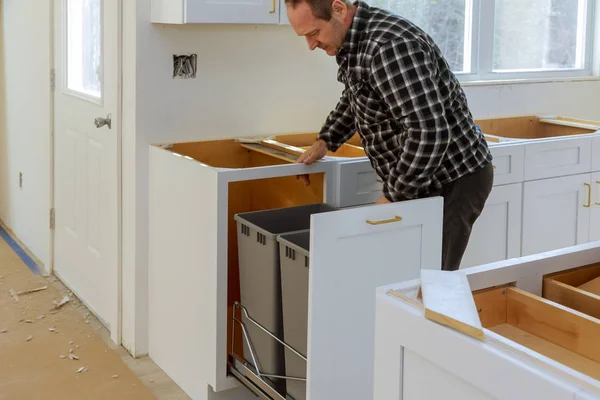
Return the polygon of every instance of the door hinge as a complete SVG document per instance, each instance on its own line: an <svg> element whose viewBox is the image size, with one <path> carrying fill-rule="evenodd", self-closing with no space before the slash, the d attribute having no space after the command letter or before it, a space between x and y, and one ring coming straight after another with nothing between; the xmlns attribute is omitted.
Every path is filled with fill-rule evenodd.
<svg viewBox="0 0 600 400"><path fill-rule="evenodd" d="M55 70L53 67L50 72L50 86L51 92L53 92L55 91L56 81L56 75Z"/></svg>
<svg viewBox="0 0 600 400"><path fill-rule="evenodd" d="M54 230L55 228L55 210L53 207L50 211L50 230Z"/></svg>

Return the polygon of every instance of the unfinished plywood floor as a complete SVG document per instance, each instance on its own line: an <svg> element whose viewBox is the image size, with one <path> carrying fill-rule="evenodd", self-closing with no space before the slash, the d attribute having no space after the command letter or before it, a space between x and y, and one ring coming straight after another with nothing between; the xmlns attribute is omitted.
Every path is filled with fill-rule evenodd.
<svg viewBox="0 0 600 400"><path fill-rule="evenodd" d="M0 238L0 400L32 399L43 398L49 400L85 399L136 400L190 400L149 358L133 360L123 348L112 345L107 331L71 293L55 277L43 277L32 272L6 241ZM59 302L66 295L71 300L58 310L52 310L55 301ZM48 288L37 292L15 296L11 293L44 287Z"/></svg>

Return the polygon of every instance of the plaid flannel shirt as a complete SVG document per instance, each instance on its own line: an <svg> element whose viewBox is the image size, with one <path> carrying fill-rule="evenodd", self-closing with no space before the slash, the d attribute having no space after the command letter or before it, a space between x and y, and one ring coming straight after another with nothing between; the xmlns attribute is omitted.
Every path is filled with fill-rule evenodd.
<svg viewBox="0 0 600 400"><path fill-rule="evenodd" d="M383 193L389 201L397 201L424 197L439 190L442 186L490 162L492 157L480 128L475 123L468 107L466 96L437 46L427 34L407 20L359 1L357 12L343 44L335 58L339 66L338 79L345 87L338 104L327 118L318 136L326 142L330 151L335 151L358 131L363 145L374 169L384 183Z"/></svg>

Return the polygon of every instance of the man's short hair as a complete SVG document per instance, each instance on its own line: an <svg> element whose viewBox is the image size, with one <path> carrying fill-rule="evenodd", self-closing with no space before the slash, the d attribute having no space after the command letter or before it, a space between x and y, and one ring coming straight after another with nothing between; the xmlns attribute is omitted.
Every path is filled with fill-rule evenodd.
<svg viewBox="0 0 600 400"><path fill-rule="evenodd" d="M333 12L332 7L333 0L285 0L285 3L290 5L294 8L303 2L306 2L310 6L315 17L327 21L331 20ZM341 0L350 6L351 0Z"/></svg>

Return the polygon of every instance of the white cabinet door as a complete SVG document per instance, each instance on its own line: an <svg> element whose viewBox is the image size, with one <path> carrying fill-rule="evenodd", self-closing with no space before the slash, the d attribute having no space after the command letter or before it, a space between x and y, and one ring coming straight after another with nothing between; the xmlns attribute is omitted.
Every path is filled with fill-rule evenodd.
<svg viewBox="0 0 600 400"><path fill-rule="evenodd" d="M280 12L280 20L279 24L282 25L290 25L289 20L287 14L287 10L285 2L285 0L280 0L280 4L279 8Z"/></svg>
<svg viewBox="0 0 600 400"><path fill-rule="evenodd" d="M520 257L521 251L522 194L522 183L510 184L512 185L494 186L480 216L474 224L471 236L461 264L461 268L471 267L516 257Z"/></svg>
<svg viewBox="0 0 600 400"><path fill-rule="evenodd" d="M591 173L592 197L590 212L590 226L589 241L600 241L600 172Z"/></svg>
<svg viewBox="0 0 600 400"><path fill-rule="evenodd" d="M373 399L373 380L375 301L376 287L419 277L421 268L441 269L441 261L443 199L439 197L418 200L356 208L320 214L312 216L310 252L310 278L309 305L307 391L309 400L331 399L364 400Z"/></svg>
<svg viewBox="0 0 600 400"><path fill-rule="evenodd" d="M522 252L523 256L562 248L587 242L589 237L591 194L590 174L581 174L577 175L528 182L524 182L523 227L523 237Z"/></svg>
<svg viewBox="0 0 600 400"><path fill-rule="evenodd" d="M189 24L194 23L242 23L279 24L279 0L151 0L151 18L153 23Z"/></svg>

